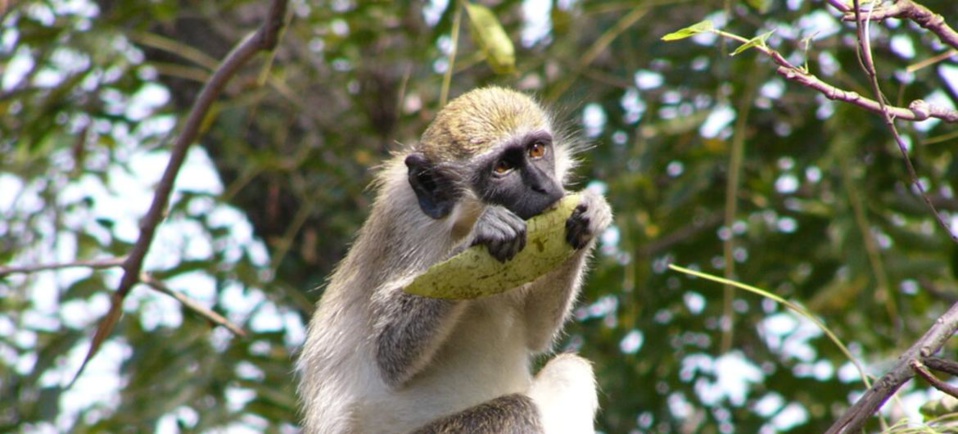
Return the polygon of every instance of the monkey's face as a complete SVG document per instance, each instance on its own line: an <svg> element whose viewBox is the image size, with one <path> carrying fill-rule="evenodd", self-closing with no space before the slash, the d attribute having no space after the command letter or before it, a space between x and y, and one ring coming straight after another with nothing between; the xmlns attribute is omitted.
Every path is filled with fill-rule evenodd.
<svg viewBox="0 0 958 434"><path fill-rule="evenodd" d="M409 183L416 194L422 211L434 219L442 219L451 213L465 192L487 204L503 206L524 220L535 216L563 197L562 177L570 165L568 150L553 140L548 114L528 96L506 89L492 87L471 91L450 102L427 129L415 151L404 160L408 168Z"/></svg>
<svg viewBox="0 0 958 434"><path fill-rule="evenodd" d="M471 187L484 202L504 206L522 219L527 219L540 213L563 197L564 191L555 173L555 150L551 134L544 131L535 131L518 137L497 147L491 152L480 157Z"/></svg>

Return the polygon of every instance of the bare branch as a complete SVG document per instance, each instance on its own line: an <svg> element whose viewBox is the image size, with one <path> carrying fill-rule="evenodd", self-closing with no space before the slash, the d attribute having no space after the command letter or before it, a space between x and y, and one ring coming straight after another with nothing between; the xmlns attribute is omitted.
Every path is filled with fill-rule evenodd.
<svg viewBox="0 0 958 434"><path fill-rule="evenodd" d="M939 225L954 242L958 243L958 236L952 231L950 226L929 197L926 189L920 181L916 170L909 156L908 146L898 131L895 122L895 117L892 113L893 107L888 105L881 89L871 52L867 18L861 14L859 0L853 0L856 17L856 29L859 46L859 57L863 68L868 76L885 124L891 133L902 155L911 183L927 206ZM929 109L921 104L912 103L909 108L915 108L921 111ZM868 15L872 15L871 11Z"/></svg>
<svg viewBox="0 0 958 434"><path fill-rule="evenodd" d="M82 373L86 365L98 351L101 344L112 331L121 312L122 301L140 279L143 261L153 241L156 229L165 214L177 175L185 159L189 147L197 138L207 113L233 75L260 50L271 50L276 46L286 13L287 0L273 0L267 17L259 29L241 42L234 50L230 52L200 92L171 151L170 159L156 190L149 210L141 221L140 234L127 259L123 265L124 274L118 287L111 300L111 307L106 317L112 320L100 322L87 355L74 380Z"/></svg>
<svg viewBox="0 0 958 434"><path fill-rule="evenodd" d="M956 362L936 357L927 357L923 359L924 365L936 371L947 373L951 375L958 376L958 362Z"/></svg>
<svg viewBox="0 0 958 434"><path fill-rule="evenodd" d="M883 113L882 104L875 100L863 96L856 92L842 90L821 80L816 76L794 67L786 66L779 66L776 72L786 79L817 91L830 99L849 103L876 113ZM958 111L931 104L921 100L914 100L907 108L885 105L884 110L896 119L912 121L921 121L933 118L937 118L950 123L958 123Z"/></svg>
<svg viewBox="0 0 958 434"><path fill-rule="evenodd" d="M913 361L930 356L938 352L948 339L952 337L958 329L958 302L950 307L948 311L938 319L922 337L899 358L895 366L881 378L840 418L830 427L826 434L849 433L855 433L860 432L866 421L905 383L915 376L912 366Z"/></svg>
<svg viewBox="0 0 958 434"><path fill-rule="evenodd" d="M848 12L851 10L850 6L845 3L841 0L827 0L827 2L835 8L842 12Z"/></svg>
<svg viewBox="0 0 958 434"><path fill-rule="evenodd" d="M117 291L124 297L138 280L143 260L153 240L157 226L165 214L176 178L186 156L189 147L196 139L207 112L233 75L254 55L261 50L269 50L275 47L286 8L286 0L275 0L271 6L270 12L265 24L230 53L203 88L193 106L183 128L172 149L170 159L155 193L150 207L142 222L139 236L124 267L124 273Z"/></svg>
<svg viewBox="0 0 958 434"><path fill-rule="evenodd" d="M779 75L788 80L817 91L821 93L830 99L846 102L876 113L889 113L893 118L911 121L921 121L934 118L950 123L958 123L958 110L953 110L921 100L912 101L907 108L892 106L882 101L873 100L854 92L841 89L826 83L813 74L803 68L794 65L777 51L763 45L753 47L774 61L779 66L776 71ZM719 31L718 34L735 39L734 35Z"/></svg>
<svg viewBox="0 0 958 434"><path fill-rule="evenodd" d="M958 32L947 24L942 15L935 13L926 7L911 0L897 0L894 4L887 6L880 6L865 14L865 19L873 21L880 21L890 18L909 19L935 34L943 42L958 50ZM834 7L844 13L842 20L852 22L857 20L855 11L835 0L830 0L829 3Z"/></svg>
<svg viewBox="0 0 958 434"><path fill-rule="evenodd" d="M944 384L924 368L920 359L934 355L958 329L958 304L953 304L951 308L932 326L926 334L901 356L895 367L878 381L837 421L829 429L826 433L859 432L868 420L900 387L917 373L941 390L954 395L958 393L958 389ZM881 90L872 56L868 31L868 20L874 20L875 11L871 11L865 16L860 9L859 0L854 0L853 13L856 25L860 62L867 75L884 121L892 134L904 159L912 183L938 222L953 240L958 240L927 195L924 187L920 182L908 154L908 149L895 125L895 120L898 116L894 113L895 108L887 105L886 100ZM927 109L919 104L912 103L909 108L921 112ZM900 0L896 5L904 4L909 0Z"/></svg>
<svg viewBox="0 0 958 434"><path fill-rule="evenodd" d="M94 260L85 260L62 263L19 266L0 266L0 277L4 277L9 274L30 273L41 271L62 269L67 268L82 267L94 269L102 269L122 266L127 259L124 257L109 258Z"/></svg>
<svg viewBox="0 0 958 434"><path fill-rule="evenodd" d="M170 296L174 298L187 308L204 317L211 322L226 328L235 335L244 338L246 334L244 330L221 315L207 308L191 298L179 292L173 290L162 282L145 273L141 273L140 280L153 289Z"/></svg>
<svg viewBox="0 0 958 434"><path fill-rule="evenodd" d="M928 370L921 360L914 360L910 363L916 373L934 387L939 390L953 397L958 398L958 387L953 386L939 379L932 373Z"/></svg>

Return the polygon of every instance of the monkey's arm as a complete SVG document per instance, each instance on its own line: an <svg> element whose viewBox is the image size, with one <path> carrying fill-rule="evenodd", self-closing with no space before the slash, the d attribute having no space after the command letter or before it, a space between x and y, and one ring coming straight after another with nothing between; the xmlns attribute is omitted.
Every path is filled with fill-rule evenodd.
<svg viewBox="0 0 958 434"><path fill-rule="evenodd" d="M612 221L611 209L603 196L587 190L580 192L582 198L580 203L566 223L566 239L576 250L575 254L555 269L531 283L524 308L526 317L526 336L528 349L539 352L548 350L556 334L566 320L580 288L587 263L595 244L595 237L605 230Z"/></svg>
<svg viewBox="0 0 958 434"><path fill-rule="evenodd" d="M399 388L426 366L453 328L465 306L462 302L421 297L404 293L402 288L406 282L401 282L390 288L383 288L382 295L375 303L378 321L375 326L375 340L376 360L384 380L393 388Z"/></svg>
<svg viewBox="0 0 958 434"><path fill-rule="evenodd" d="M467 302L428 298L405 293L403 288L414 280L415 276L391 283L379 290L374 300L376 359L384 379L392 388L400 387L422 370L430 361L454 328ZM454 256L470 246L478 244L485 245L493 256L502 261L510 259L524 247L526 236L525 222L503 207L499 206L487 206L476 221L468 241L453 249L445 259Z"/></svg>

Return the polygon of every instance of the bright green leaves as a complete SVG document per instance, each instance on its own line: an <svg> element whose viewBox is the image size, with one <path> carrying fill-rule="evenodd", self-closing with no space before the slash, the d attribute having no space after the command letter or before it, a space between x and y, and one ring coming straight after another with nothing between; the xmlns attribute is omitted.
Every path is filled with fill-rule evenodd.
<svg viewBox="0 0 958 434"><path fill-rule="evenodd" d="M744 43L731 53L731 57L739 54L751 48L756 48L766 52L767 48L766 41L774 32L774 30L764 33L753 38L749 39L715 28L713 24L710 20L705 20L693 25L665 35L660 39L667 42L681 40L703 33L713 33L726 38Z"/></svg>
<svg viewBox="0 0 958 434"><path fill-rule="evenodd" d="M682 29L668 34L662 37L661 40L669 42L688 38L701 33L712 32L714 29L713 23L709 20L705 20L688 27Z"/></svg>
<svg viewBox="0 0 958 434"><path fill-rule="evenodd" d="M732 52L730 56L734 56L751 48L767 48L766 41L774 32L776 30L772 30L767 32L753 38L749 40Z"/></svg>

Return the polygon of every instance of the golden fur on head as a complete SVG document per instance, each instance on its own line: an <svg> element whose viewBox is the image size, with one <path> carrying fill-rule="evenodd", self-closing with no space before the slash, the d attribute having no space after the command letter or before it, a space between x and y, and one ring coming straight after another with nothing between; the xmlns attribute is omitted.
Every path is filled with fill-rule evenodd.
<svg viewBox="0 0 958 434"><path fill-rule="evenodd" d="M417 149L433 162L462 160L469 158L492 148L501 141L510 137L517 137L524 133L537 129L551 131L550 118L531 97L512 90L499 87L487 87L471 91L455 99L442 109L423 135Z"/></svg>

